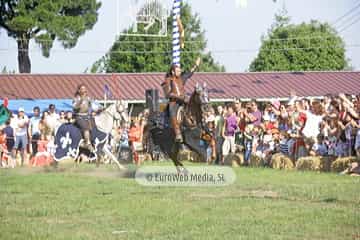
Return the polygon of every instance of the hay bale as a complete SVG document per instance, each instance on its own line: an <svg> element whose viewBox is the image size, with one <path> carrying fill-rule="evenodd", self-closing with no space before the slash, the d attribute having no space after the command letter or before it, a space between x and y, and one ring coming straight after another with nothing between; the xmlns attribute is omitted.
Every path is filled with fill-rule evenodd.
<svg viewBox="0 0 360 240"><path fill-rule="evenodd" d="M270 165L271 168L278 169L293 169L294 167L294 165L291 159L288 157L280 153L276 153L278 154L274 154L271 158Z"/></svg>
<svg viewBox="0 0 360 240"><path fill-rule="evenodd" d="M244 154L242 153L238 153L234 154L236 155L238 160L238 164L240 165L244 164Z"/></svg>
<svg viewBox="0 0 360 240"><path fill-rule="evenodd" d="M316 171L320 171L321 161L321 157L313 156L309 156L311 157L303 157L297 160L296 165L296 169L299 170L307 170Z"/></svg>
<svg viewBox="0 0 360 240"><path fill-rule="evenodd" d="M260 156L253 154L251 154L250 159L250 166L255 167L260 167L265 166L265 164L263 158L260 157Z"/></svg>
<svg viewBox="0 0 360 240"><path fill-rule="evenodd" d="M196 162L193 159L191 155L192 153L192 151L188 150L182 150L184 151L180 151L177 156L177 159L180 161L191 161Z"/></svg>
<svg viewBox="0 0 360 240"><path fill-rule="evenodd" d="M272 155L270 163L270 167L276 169L281 169L281 166L283 154L279 153Z"/></svg>
<svg viewBox="0 0 360 240"><path fill-rule="evenodd" d="M336 172L341 172L348 168L351 163L356 162L360 162L356 157L344 157L342 158L337 158L333 163L332 161L331 167L331 171Z"/></svg>
<svg viewBox="0 0 360 240"><path fill-rule="evenodd" d="M334 160L334 158L332 157L321 157L320 160L320 170L326 172L332 171L331 170L331 165Z"/></svg>
<svg viewBox="0 0 360 240"><path fill-rule="evenodd" d="M75 159L71 157L67 157L62 160L63 161L58 162L54 161L56 165L57 164L66 165L71 165L75 164Z"/></svg>
<svg viewBox="0 0 360 240"><path fill-rule="evenodd" d="M197 162L195 163L203 162L200 155L193 151L189 150L185 150L180 152L179 151L178 157L181 161L186 160L190 161L191 162Z"/></svg>
<svg viewBox="0 0 360 240"><path fill-rule="evenodd" d="M145 154L140 154L140 155L142 158L143 163L145 161L147 161L152 162L152 158L150 154L148 153L143 153Z"/></svg>
<svg viewBox="0 0 360 240"><path fill-rule="evenodd" d="M232 154L232 153L228 155L224 158L224 165L229 166L235 167L239 167L241 164L243 160L243 157L241 157L241 154Z"/></svg>
<svg viewBox="0 0 360 240"><path fill-rule="evenodd" d="M281 159L283 160L282 165L282 169L288 170L293 169L294 169L294 166L295 168L293 161L287 156L285 156Z"/></svg>

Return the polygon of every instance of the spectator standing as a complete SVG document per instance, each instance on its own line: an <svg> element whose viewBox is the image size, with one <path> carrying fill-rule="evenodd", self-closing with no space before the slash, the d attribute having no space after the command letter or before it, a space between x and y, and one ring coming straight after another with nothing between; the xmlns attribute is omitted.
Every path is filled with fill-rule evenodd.
<svg viewBox="0 0 360 240"><path fill-rule="evenodd" d="M31 148L30 151L31 155L30 158L35 156L38 151L38 141L40 138L40 133L39 124L41 119L40 114L40 108L36 106L33 110L34 116L30 118L29 126L28 131L29 139L31 144Z"/></svg>
<svg viewBox="0 0 360 240"><path fill-rule="evenodd" d="M58 124L60 125L64 123L66 123L66 116L65 111L61 111L60 114L59 123Z"/></svg>
<svg viewBox="0 0 360 240"><path fill-rule="evenodd" d="M244 135L244 148L245 146L244 153L244 163L245 165L249 165L250 161L250 157L252 152L253 138L252 132L253 132L254 125L252 124L247 124L245 128Z"/></svg>
<svg viewBox="0 0 360 240"><path fill-rule="evenodd" d="M54 104L50 104L49 106L48 113L49 113L46 119L46 121L51 131L51 132L52 137L55 133L55 131L59 125L60 118L59 114L56 113L56 109Z"/></svg>
<svg viewBox="0 0 360 240"><path fill-rule="evenodd" d="M40 133L43 137L44 135L44 139L49 140L50 140L51 134L51 128L49 126L47 121L48 113L47 111L44 111L41 117L41 119L39 123L39 127Z"/></svg>
<svg viewBox="0 0 360 240"><path fill-rule="evenodd" d="M226 156L230 153L235 153L235 133L237 129L238 126L236 114L235 114L233 106L229 105L227 109L227 116L225 120L225 126L223 130L223 134L224 142L222 147L223 155L222 163L224 163L224 160Z"/></svg>
<svg viewBox="0 0 360 240"><path fill-rule="evenodd" d="M305 138L305 142L307 151L309 152L312 148L312 146L315 142L317 137L320 133L320 123L322 122L324 115L323 117L322 107L320 103L321 102L315 101L312 103L311 110L309 111L305 111L306 117L306 122L304 128L302 132Z"/></svg>
<svg viewBox="0 0 360 240"><path fill-rule="evenodd" d="M73 117L73 115L72 111L68 111L66 112L65 123L68 123L73 124L75 121Z"/></svg>
<svg viewBox="0 0 360 240"><path fill-rule="evenodd" d="M3 129L0 129L0 168L4 167L3 166L2 162L3 158L4 153L5 155L6 147L6 135Z"/></svg>
<svg viewBox="0 0 360 240"><path fill-rule="evenodd" d="M14 125L16 126L15 131L15 143L14 147L12 151L12 155L15 164L16 166L16 155L18 149L20 152L21 162L21 166L23 166L25 157L26 149L28 142L27 128L28 126L29 120L27 116L26 117L24 108L19 108L17 118L15 119L15 123Z"/></svg>
<svg viewBox="0 0 360 240"><path fill-rule="evenodd" d="M139 157L138 152L137 152L142 143L141 140L141 129L140 125L139 120L136 119L135 121L131 123L128 135L129 139L129 144L132 150L133 154L133 160L135 164L140 165Z"/></svg>
<svg viewBox="0 0 360 240"><path fill-rule="evenodd" d="M222 146L224 141L223 134L225 123L225 121L223 113L224 113L223 108L220 104L217 108L217 113L215 117L215 127L216 155L217 155L216 158L215 162L216 164L220 163L220 162L222 158Z"/></svg>
<svg viewBox="0 0 360 240"><path fill-rule="evenodd" d="M255 101L251 101L250 104L251 110L250 114L252 117L250 119L253 125L255 126L259 126L261 125L262 117L262 113L259 111L257 103Z"/></svg>
<svg viewBox="0 0 360 240"><path fill-rule="evenodd" d="M5 129L4 127L3 131L6 136L6 148L8 155L10 150L10 152L11 152L13 148L15 143L14 130L11 126L10 124L11 120L9 119L5 124ZM12 165L10 166L15 167L14 163L12 158L8 158L8 162L10 159L11 163L7 165Z"/></svg>

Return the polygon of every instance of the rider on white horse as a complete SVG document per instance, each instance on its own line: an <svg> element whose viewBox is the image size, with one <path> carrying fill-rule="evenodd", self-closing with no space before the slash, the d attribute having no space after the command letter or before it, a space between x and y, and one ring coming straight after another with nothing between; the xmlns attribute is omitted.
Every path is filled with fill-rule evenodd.
<svg viewBox="0 0 360 240"><path fill-rule="evenodd" d="M84 143L83 147L87 148L88 150L93 151L94 149L91 142L91 137L90 133L91 129L95 126L94 120L89 113L91 108L92 102L91 98L87 95L87 90L85 85L81 83L78 87L73 100L73 110L75 114L75 124L81 131L84 139Z"/></svg>

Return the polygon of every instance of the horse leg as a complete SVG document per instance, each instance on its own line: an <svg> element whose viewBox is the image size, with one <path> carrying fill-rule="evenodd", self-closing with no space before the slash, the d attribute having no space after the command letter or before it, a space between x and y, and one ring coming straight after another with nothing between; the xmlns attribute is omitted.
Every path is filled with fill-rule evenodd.
<svg viewBox="0 0 360 240"><path fill-rule="evenodd" d="M188 174L188 171L184 166L181 161L178 160L178 152L179 154L178 150L176 153L171 156L171 158L176 168L178 174L186 174L184 175Z"/></svg>
<svg viewBox="0 0 360 240"><path fill-rule="evenodd" d="M123 170L127 168L122 165L122 163L121 165L117 159L111 152L108 148L104 147L103 150L104 153L109 157L110 157L110 159L116 163L120 170Z"/></svg>
<svg viewBox="0 0 360 240"><path fill-rule="evenodd" d="M80 156L77 156L74 160L75 167L79 166L78 165Z"/></svg>
<svg viewBox="0 0 360 240"><path fill-rule="evenodd" d="M211 151L212 151L211 156L211 160L210 164L214 161L216 160L216 154L217 156L216 151L216 143L214 138L212 138L210 143Z"/></svg>
<svg viewBox="0 0 360 240"><path fill-rule="evenodd" d="M98 168L100 165L101 157L99 154L96 158L96 167Z"/></svg>

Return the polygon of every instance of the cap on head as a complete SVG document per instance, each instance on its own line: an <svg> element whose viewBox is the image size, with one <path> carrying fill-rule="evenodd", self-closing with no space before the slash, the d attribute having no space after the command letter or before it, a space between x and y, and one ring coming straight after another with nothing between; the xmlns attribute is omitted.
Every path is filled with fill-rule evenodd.
<svg viewBox="0 0 360 240"><path fill-rule="evenodd" d="M208 123L209 122L215 122L215 116L214 115L210 115L210 116L206 118L206 122Z"/></svg>
<svg viewBox="0 0 360 240"><path fill-rule="evenodd" d="M271 101L271 103L274 107L275 108L278 110L280 109L280 106L281 104L279 100L275 100Z"/></svg>

